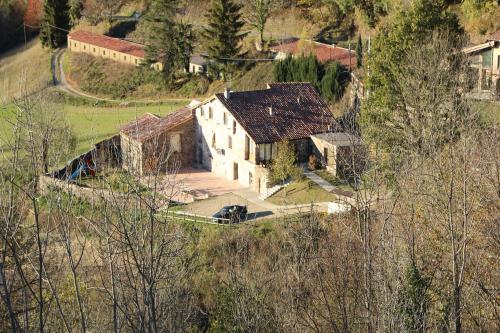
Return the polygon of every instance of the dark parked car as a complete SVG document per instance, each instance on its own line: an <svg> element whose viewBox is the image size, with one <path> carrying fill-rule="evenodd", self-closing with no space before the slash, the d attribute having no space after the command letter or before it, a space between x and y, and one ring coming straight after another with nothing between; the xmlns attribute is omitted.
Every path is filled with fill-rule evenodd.
<svg viewBox="0 0 500 333"><path fill-rule="evenodd" d="M214 222L219 223L228 222L222 220L229 220L229 223L238 223L241 221L246 219L247 215L247 207L238 205L232 205L230 206L226 206L212 216Z"/></svg>

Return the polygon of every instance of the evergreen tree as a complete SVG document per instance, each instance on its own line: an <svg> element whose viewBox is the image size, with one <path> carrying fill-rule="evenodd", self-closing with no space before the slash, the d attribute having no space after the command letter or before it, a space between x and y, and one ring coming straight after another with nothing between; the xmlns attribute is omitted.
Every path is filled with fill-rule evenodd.
<svg viewBox="0 0 500 333"><path fill-rule="evenodd" d="M429 300L429 296L427 291L430 285L430 280L423 275L416 265L413 262L407 269L405 276L404 284L399 297L401 320L406 332L422 333L427 331L426 326L426 322Z"/></svg>
<svg viewBox="0 0 500 333"><path fill-rule="evenodd" d="M174 20L179 9L178 0L154 0L151 4L149 12L146 18L147 34L145 51L146 53L146 64L150 64L158 62L162 63L162 71L165 81L170 82L172 81L177 71L187 67L193 48L193 38L192 28L189 24L178 23Z"/></svg>
<svg viewBox="0 0 500 333"><path fill-rule="evenodd" d="M67 0L46 0L44 3L44 12L42 22L42 26L40 34L40 38L42 45L53 49L61 46L65 44L69 28L68 4Z"/></svg>
<svg viewBox="0 0 500 333"><path fill-rule="evenodd" d="M358 68L362 67L363 63L363 48L361 35L358 35L358 40L356 46L356 56L357 66Z"/></svg>
<svg viewBox="0 0 500 333"><path fill-rule="evenodd" d="M194 50L194 46L195 38L192 26L191 24L181 22L177 24L177 38L178 42L177 45L178 63L178 67L188 70L191 56Z"/></svg>
<svg viewBox="0 0 500 333"><path fill-rule="evenodd" d="M335 62L331 64L326 73L321 81L321 92L323 97L330 102L339 100L342 96L343 92L342 77L342 66L339 62L335 61Z"/></svg>
<svg viewBox="0 0 500 333"><path fill-rule="evenodd" d="M287 68L287 59L284 60L275 62L273 69L274 75L274 80L277 82L286 82Z"/></svg>
<svg viewBox="0 0 500 333"><path fill-rule="evenodd" d="M310 82L314 87L318 89L319 87L320 80L321 74L321 68L320 64L317 59L313 54L311 54L307 57L302 59L302 60L305 64L306 71L300 81Z"/></svg>
<svg viewBox="0 0 500 333"><path fill-rule="evenodd" d="M70 22L72 26L76 25L82 16L83 4L82 0L69 0L68 2L69 8L68 13Z"/></svg>
<svg viewBox="0 0 500 333"><path fill-rule="evenodd" d="M241 5L235 3L231 0L212 0L210 8L206 16L208 20L208 26L204 28L203 36L207 42L207 49L209 58L213 59L217 65L223 76L227 76L234 68L234 61L222 58L232 58L242 56L240 46L240 41L248 34L239 32L244 25L244 22L241 17Z"/></svg>

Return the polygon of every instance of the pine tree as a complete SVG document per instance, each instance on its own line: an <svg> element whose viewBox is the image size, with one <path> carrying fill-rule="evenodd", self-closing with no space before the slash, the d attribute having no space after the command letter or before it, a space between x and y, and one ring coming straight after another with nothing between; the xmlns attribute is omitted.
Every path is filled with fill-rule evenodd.
<svg viewBox="0 0 500 333"><path fill-rule="evenodd" d="M179 9L178 0L154 0L151 5L148 16L146 17L148 34L145 48L146 56L146 63L151 64L157 62L161 62L164 79L168 82L172 81L177 71L187 67L193 48L193 34L191 25L176 22L175 18Z"/></svg>
<svg viewBox="0 0 500 333"><path fill-rule="evenodd" d="M68 13L71 25L75 26L82 16L83 6L83 1L81 0L69 0L68 3L69 8Z"/></svg>
<svg viewBox="0 0 500 333"><path fill-rule="evenodd" d="M40 38L42 45L53 49L61 46L65 44L69 28L68 4L67 0L46 0L44 3L44 13L42 21L42 26L40 36Z"/></svg>
<svg viewBox="0 0 500 333"><path fill-rule="evenodd" d="M212 0L210 8L206 16L208 20L208 27L204 28L203 36L207 42L207 49L209 58L212 58L225 78L234 68L234 61L222 58L232 58L242 56L240 46L240 41L249 33L241 33L240 30L244 26L244 22L241 17L241 5L235 3L231 0Z"/></svg>
<svg viewBox="0 0 500 333"><path fill-rule="evenodd" d="M362 67L363 61L363 51L362 40L361 35L358 35L358 40L356 46L356 56L357 66L358 68Z"/></svg>

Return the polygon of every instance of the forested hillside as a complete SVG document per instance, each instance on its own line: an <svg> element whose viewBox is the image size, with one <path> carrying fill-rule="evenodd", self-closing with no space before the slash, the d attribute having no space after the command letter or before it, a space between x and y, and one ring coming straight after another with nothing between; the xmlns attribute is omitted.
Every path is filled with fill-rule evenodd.
<svg viewBox="0 0 500 333"><path fill-rule="evenodd" d="M487 102L474 96L478 83L493 84L477 74L493 74L494 62L500 69L500 53L493 58L492 47L500 48L500 40L483 43L500 25L500 0L141 0L59 0L29 1L0 0L0 65L0 332L211 332L479 333L500 332L500 79ZM107 48L90 55L67 48L58 61L70 29L127 46L139 41L143 63L113 61ZM293 37L303 50L313 40L340 45L348 55L346 65L337 60L322 62L314 52L275 59L270 47ZM202 53L208 64L203 73L190 73L191 55ZM38 38L24 45L23 19L31 26L41 26ZM477 42L486 55L471 68L471 55L462 50ZM51 65L59 78L52 81ZM185 95L204 102L186 100Z"/></svg>

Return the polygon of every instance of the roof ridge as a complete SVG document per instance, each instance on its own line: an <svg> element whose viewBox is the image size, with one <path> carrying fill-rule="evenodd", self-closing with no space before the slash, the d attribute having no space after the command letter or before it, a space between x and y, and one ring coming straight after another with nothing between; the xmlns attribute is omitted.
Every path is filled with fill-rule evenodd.
<svg viewBox="0 0 500 333"><path fill-rule="evenodd" d="M96 37L115 40L122 42L133 44L143 48L145 47L145 44L138 43L136 42L130 41L124 38L120 38L109 36L104 34L100 34L85 30L81 29L77 30L75 30L70 32L69 35L71 36L76 33L82 33L91 35Z"/></svg>

